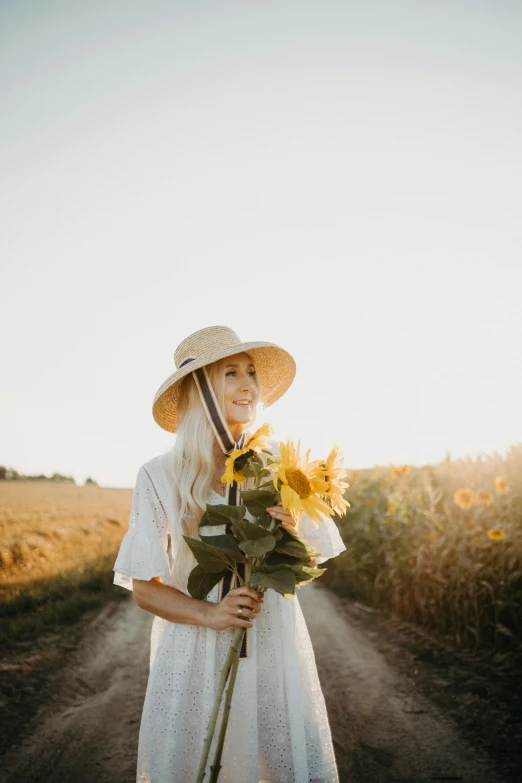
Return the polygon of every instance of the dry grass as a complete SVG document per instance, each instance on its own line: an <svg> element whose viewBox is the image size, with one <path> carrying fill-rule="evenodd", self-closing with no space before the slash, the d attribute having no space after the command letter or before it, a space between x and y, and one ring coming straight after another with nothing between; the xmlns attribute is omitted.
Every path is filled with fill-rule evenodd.
<svg viewBox="0 0 522 783"><path fill-rule="evenodd" d="M346 494L351 506L343 520L337 520L348 551L331 562L324 577L326 584L339 592L359 598L371 605L390 609L407 619L451 637L460 645L492 648L496 650L521 652L522 646L522 445L512 448L505 458L498 454L471 460L447 460L434 467L415 468L404 466L352 472L348 477L350 486Z"/></svg>
<svg viewBox="0 0 522 783"><path fill-rule="evenodd" d="M75 569L103 555L116 551L126 529L133 490L107 489L92 486L82 487L66 484L53 484L45 482L5 481L0 483L0 598L19 590Z"/></svg>
<svg viewBox="0 0 522 783"><path fill-rule="evenodd" d="M85 609L97 607L109 594L119 594L112 586L112 568L119 545L127 527L133 490L100 488L95 486L79 487L75 485L25 481L2 481L0 485L0 613L1 621L0 641L10 645L19 639L37 636L40 631L56 623L73 622Z"/></svg>

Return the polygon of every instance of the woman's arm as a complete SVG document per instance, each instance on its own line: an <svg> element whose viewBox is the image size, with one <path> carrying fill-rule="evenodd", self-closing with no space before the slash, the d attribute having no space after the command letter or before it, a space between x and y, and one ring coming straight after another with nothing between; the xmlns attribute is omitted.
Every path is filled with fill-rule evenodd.
<svg viewBox="0 0 522 783"><path fill-rule="evenodd" d="M133 593L139 607L171 622L205 626L215 630L221 630L230 626L252 628L252 620L260 613L263 596L253 589L245 586L231 589L220 602L215 603L193 598L172 586L163 584L158 576L148 581L133 579ZM239 617L237 613L239 606L243 607L243 616Z"/></svg>
<svg viewBox="0 0 522 783"><path fill-rule="evenodd" d="M139 607L171 622L208 626L211 603L190 597L176 588L162 583L158 576L148 581L135 579L132 580L134 597Z"/></svg>

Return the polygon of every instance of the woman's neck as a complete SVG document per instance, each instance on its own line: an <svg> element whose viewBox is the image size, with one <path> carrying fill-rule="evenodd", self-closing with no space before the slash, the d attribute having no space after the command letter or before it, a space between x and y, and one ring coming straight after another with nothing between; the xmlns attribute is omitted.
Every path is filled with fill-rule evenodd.
<svg viewBox="0 0 522 783"><path fill-rule="evenodd" d="M237 443L242 433L242 429L241 425L228 425L229 427L230 432L235 442Z"/></svg>

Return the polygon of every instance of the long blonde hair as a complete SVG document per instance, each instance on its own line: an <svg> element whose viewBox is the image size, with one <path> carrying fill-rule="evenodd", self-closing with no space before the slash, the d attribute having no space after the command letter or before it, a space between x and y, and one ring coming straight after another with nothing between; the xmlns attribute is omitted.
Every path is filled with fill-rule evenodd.
<svg viewBox="0 0 522 783"><path fill-rule="evenodd" d="M173 554L172 571L171 575L173 584L180 589L186 590L188 576L197 563L189 547L183 539L183 535L193 538L200 538L199 524L206 507L209 493L212 488L216 467L216 457L219 453L216 438L201 402L194 379L190 373L182 384L178 405L178 424L176 440L171 452L171 475L173 487L173 501L174 515L171 525L171 550ZM224 391L225 387L225 360L220 360L206 366L219 405L225 419ZM261 392L257 376L255 375L256 395L253 418L242 428L243 432L251 425L255 418L255 409L261 398Z"/></svg>

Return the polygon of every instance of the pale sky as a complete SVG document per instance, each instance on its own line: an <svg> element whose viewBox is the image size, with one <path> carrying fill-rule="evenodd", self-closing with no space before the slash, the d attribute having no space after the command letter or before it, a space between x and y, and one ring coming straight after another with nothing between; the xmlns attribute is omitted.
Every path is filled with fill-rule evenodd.
<svg viewBox="0 0 522 783"><path fill-rule="evenodd" d="M274 0L230 2L15 0L0 5L1 313L0 462L26 473L67 473L82 483L89 474L106 486L133 486L139 465L170 447L174 437L160 429L150 415L154 393L173 369L173 350L188 333L213 324L231 325L243 340L266 340L281 345L295 356L298 374L290 391L261 417L275 426L277 436L299 438L317 459L338 441L349 467L440 461L448 451L455 457L503 449L522 440L522 239L522 6L518 1Z"/></svg>

